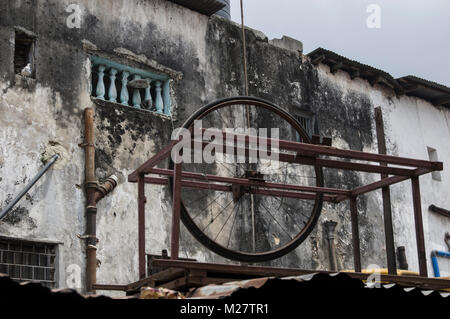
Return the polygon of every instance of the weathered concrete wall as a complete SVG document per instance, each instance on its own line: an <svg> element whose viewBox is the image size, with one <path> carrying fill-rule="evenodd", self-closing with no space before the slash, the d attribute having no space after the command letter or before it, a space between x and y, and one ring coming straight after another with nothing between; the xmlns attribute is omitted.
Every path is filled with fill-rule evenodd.
<svg viewBox="0 0 450 319"><path fill-rule="evenodd" d="M72 264L80 265L84 285L84 241L76 236L85 232L84 200L84 152L78 145L83 139L82 113L85 107L95 107L96 147L96 172L100 181L112 174L119 176L119 184L116 190L98 204L98 282L122 284L137 280L137 186L126 181L127 175L170 140L171 131L200 106L217 98L243 94L240 31L239 26L220 18L208 18L167 1L112 0L108 1L67 1L45 0L28 2L12 0L0 3L0 113L0 207L4 206L33 176L41 165L40 158L46 149L63 146L68 155L62 165L45 176L19 205L7 220L0 222L0 233L9 236L61 242L59 287L66 287L67 267ZM320 134L334 137L334 145L343 148L377 152L373 110L377 106L383 106L390 154L426 158L426 145L436 148L445 167L450 159L445 143L449 136L449 111L437 109L422 100L404 97L398 98L361 80L351 80L342 72L332 76L324 65L317 69L298 53L275 46L260 32L247 30L250 94L271 100L291 112L298 110L315 114ZM151 67L144 62L130 62L130 57L117 54L118 47L146 56L151 65L158 64L181 73L183 78L173 83L172 96L175 118L171 120L151 113L117 105L94 103L90 97L90 68L89 55L94 51L145 69ZM325 205L321 219L310 237L295 251L269 264L285 266L324 269L328 267L327 248L322 229L322 220L331 219L339 222L337 243L339 268L352 268L351 235L348 205L342 204L337 206ZM362 197L360 202L363 267L371 264L386 265L380 195ZM147 187L147 252L156 254L170 246L170 196L165 188L157 186ZM445 207L450 206L443 190L448 189L448 173L444 171L442 183L436 183L427 176L422 179L423 194L422 201L427 232L427 249L444 248L440 233L448 228L448 222L427 212L428 203L433 203ZM411 199L408 185L393 188L393 196L396 231L396 245L406 245L410 267L417 270ZM27 81L15 76L13 68L14 26L21 26L37 34L36 62L36 79ZM211 261L225 261L199 245L182 226L181 256ZM328 170L324 172L326 186L354 186L379 178ZM82 9L81 29L67 29L65 8L72 3L78 3ZM408 125L412 119L417 123L417 128Z"/></svg>
<svg viewBox="0 0 450 319"><path fill-rule="evenodd" d="M430 254L434 250L448 251L444 241L446 231L450 230L449 220L428 210L431 204L448 208L450 204L447 190L450 182L448 166L450 162L448 143L450 135L450 110L442 107L436 107L429 103L417 98L405 96L396 96L394 92L378 86L373 87L366 81L359 79L351 80L348 74L340 71L333 75L326 65L320 65L319 70L320 81L326 88L333 87L338 89L341 98L348 106L349 100L356 96L363 97L367 104L361 103L361 108L369 107L363 113L370 117L367 129L372 131L372 141L367 139L362 148L357 145L346 145L348 139L344 138L341 144L335 143L338 147L377 152L376 135L373 111L374 107L380 106L383 112L388 154L398 156L429 160L427 146L436 149L438 154L438 159L444 163L444 169L441 173L441 181L433 180L431 174L420 177L422 206L429 276L433 276ZM411 270L418 271L418 263L415 234L411 184L409 181L391 186L391 196L395 238L395 246L405 246L407 259ZM384 254L384 234L381 228L379 232L373 231L367 232L363 229L363 247L370 247L369 251L363 251L363 265L367 266L371 262L380 265L386 265L374 259L373 248ZM376 191L367 196L367 200L371 205L360 211L366 228L372 225L382 225L382 206L381 191ZM448 274L450 270L448 260L439 259L442 274ZM360 115L356 114L346 124L351 126L360 121ZM364 178L360 181L376 180L376 176ZM339 132L333 132L334 141L338 141ZM346 109L337 108L346 113Z"/></svg>

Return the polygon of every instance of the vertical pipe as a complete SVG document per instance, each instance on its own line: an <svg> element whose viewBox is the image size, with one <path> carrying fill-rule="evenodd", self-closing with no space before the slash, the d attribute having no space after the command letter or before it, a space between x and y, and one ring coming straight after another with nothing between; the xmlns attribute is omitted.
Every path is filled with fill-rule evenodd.
<svg viewBox="0 0 450 319"><path fill-rule="evenodd" d="M388 273L392 275L397 275L397 271L395 251L394 234L393 227L391 206L390 189L388 186L382 188L383 210L386 249L387 259ZM383 118L381 107L377 107L375 110L376 130L377 134L378 152L380 154L387 155ZM381 174L381 179L386 178L389 176L386 174ZM379 164L383 166L387 166L384 162Z"/></svg>
<svg viewBox="0 0 450 319"><path fill-rule="evenodd" d="M359 231L358 220L357 201L357 197L351 197L350 200L351 217L352 233L353 252L354 264L355 272L361 272L361 267L360 246L360 242Z"/></svg>
<svg viewBox="0 0 450 319"><path fill-rule="evenodd" d="M96 281L96 246L97 242L96 233L96 204L94 198L95 192L97 187L97 183L95 173L95 158L94 135L94 112L92 108L86 108L84 113L85 117L84 147L85 153L85 187L87 200L86 215L86 288L87 292L94 293L92 286Z"/></svg>
<svg viewBox="0 0 450 319"><path fill-rule="evenodd" d="M83 145L85 153L85 188L87 201L86 210L86 229L85 233L86 243L86 291L89 293L95 293L95 291L92 287L96 282L97 257L96 259L97 244L98 240L96 236L96 228L97 202L103 198L115 188L118 182L117 178L113 175L106 180L105 183L99 186L95 174L95 158L94 135L94 112L92 108L86 108L84 114L85 131L84 134L84 141Z"/></svg>
<svg viewBox="0 0 450 319"><path fill-rule="evenodd" d="M145 187L144 178L143 174L139 174L138 179L138 248L139 254L139 278L142 279L146 277L145 260L146 256L145 255L145 204L146 200L145 195Z"/></svg>
<svg viewBox="0 0 450 319"><path fill-rule="evenodd" d="M330 270L333 271L337 271L337 261L335 249L335 244L334 240L335 236L334 237L335 229L337 223L333 221L325 221L324 226L326 233L329 246L329 256Z"/></svg>
<svg viewBox="0 0 450 319"><path fill-rule="evenodd" d="M178 259L179 253L179 246L180 224L180 209L181 201L180 203L181 189L181 179L182 167L180 163L174 165L174 181L173 188L172 221L171 244L171 259Z"/></svg>
<svg viewBox="0 0 450 319"><path fill-rule="evenodd" d="M422 214L420 192L420 186L418 177L414 177L411 179L412 185L412 190L414 211L416 236L418 257L419 263L419 272L421 277L427 277L427 265L425 249L425 244L424 235Z"/></svg>
<svg viewBox="0 0 450 319"><path fill-rule="evenodd" d="M407 262L406 255L405 247L404 246L401 246L397 247L397 255L400 269L404 270L408 270L408 266L409 267Z"/></svg>
<svg viewBox="0 0 450 319"><path fill-rule="evenodd" d="M431 259L434 273L434 277L439 278L440 276L440 271L438 262L436 253L433 251L431 255Z"/></svg>
<svg viewBox="0 0 450 319"><path fill-rule="evenodd" d="M95 173L95 158L94 135L94 112L92 108L85 108L85 127L84 138L85 160L85 184L88 192L94 192L96 188L97 184Z"/></svg>

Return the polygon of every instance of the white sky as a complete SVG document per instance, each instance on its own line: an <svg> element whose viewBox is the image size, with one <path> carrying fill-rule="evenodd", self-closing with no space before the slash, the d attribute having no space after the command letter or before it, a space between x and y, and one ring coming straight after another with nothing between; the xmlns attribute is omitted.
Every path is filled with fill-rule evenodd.
<svg viewBox="0 0 450 319"><path fill-rule="evenodd" d="M244 0L245 24L250 27L262 31L271 39L287 35L303 42L305 55L320 46L346 57L388 72L396 78L407 75L414 75L450 87L450 0ZM381 8L381 29L368 28L366 22L370 14L366 12L369 4L378 4ZM240 0L231 0L232 20L240 23Z"/></svg>

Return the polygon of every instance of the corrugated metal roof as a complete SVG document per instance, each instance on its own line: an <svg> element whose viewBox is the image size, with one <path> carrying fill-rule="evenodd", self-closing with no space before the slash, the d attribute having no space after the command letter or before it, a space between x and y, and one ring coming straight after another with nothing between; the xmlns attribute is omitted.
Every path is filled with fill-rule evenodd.
<svg viewBox="0 0 450 319"><path fill-rule="evenodd" d="M318 48L307 55L315 65L322 63L328 65L332 73L342 70L350 74L351 79L359 77L368 81L373 85L378 84L391 88L398 94L403 94L420 98L430 102L437 106L443 106L450 107L450 88L440 84L416 77L411 75L396 79L386 72L350 59L331 51L322 48Z"/></svg>
<svg viewBox="0 0 450 319"><path fill-rule="evenodd" d="M240 281L231 282L218 285L209 285L196 289L189 298L192 299L219 299L230 296L244 289L254 288L259 289L263 288L272 282L281 280L282 282L295 281L299 283L296 287L299 295L303 289L309 289L311 285L318 286L334 287L332 285L342 286L342 288L350 288L355 291L361 289L362 292L369 287L357 279L348 277L345 273L330 274L316 273L307 275L279 278L271 277ZM443 298L449 298L450 292L430 290L426 290L415 287L409 287L391 283L375 282L373 288L379 288L381 293L385 292L391 288L396 287L398 295L408 296L408 294L419 293L424 296L432 294L441 296ZM308 286L302 285L302 283L309 283Z"/></svg>
<svg viewBox="0 0 450 319"><path fill-rule="evenodd" d="M214 14L225 7L225 5L223 2L215 0L168 0L170 1L178 4L208 16L210 16Z"/></svg>
<svg viewBox="0 0 450 319"><path fill-rule="evenodd" d="M397 80L403 88L406 94L418 97L431 102L433 104L438 106L440 105L450 107L450 88L440 84L423 79L413 76L409 75L398 79Z"/></svg>
<svg viewBox="0 0 450 319"><path fill-rule="evenodd" d="M399 85L393 77L388 73L382 70L361 63L350 59L328 50L322 48L318 48L307 55L311 58L313 64L323 63L329 66L332 73L334 73L340 70L346 71L353 78L359 77L367 80L373 84L378 83L396 89L400 89Z"/></svg>

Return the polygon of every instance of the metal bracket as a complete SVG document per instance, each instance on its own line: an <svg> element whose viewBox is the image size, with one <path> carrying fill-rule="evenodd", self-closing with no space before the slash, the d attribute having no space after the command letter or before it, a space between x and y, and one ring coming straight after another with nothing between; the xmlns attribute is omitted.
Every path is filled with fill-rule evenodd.
<svg viewBox="0 0 450 319"><path fill-rule="evenodd" d="M94 235L83 235L77 234L76 236L80 239L84 240L91 239L95 239L96 243L100 242L99 241L99 239Z"/></svg>

